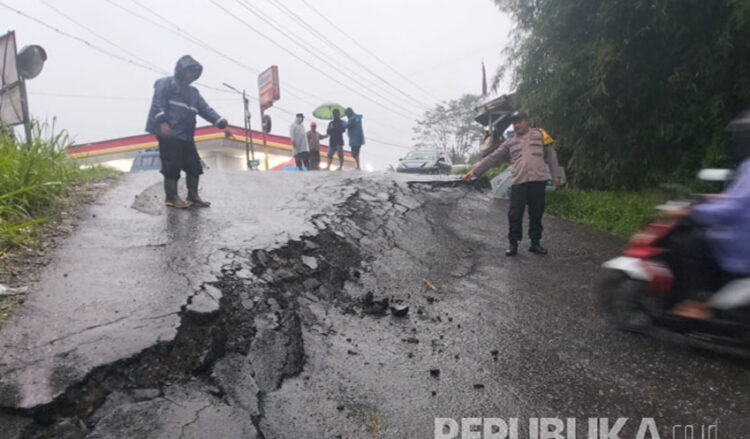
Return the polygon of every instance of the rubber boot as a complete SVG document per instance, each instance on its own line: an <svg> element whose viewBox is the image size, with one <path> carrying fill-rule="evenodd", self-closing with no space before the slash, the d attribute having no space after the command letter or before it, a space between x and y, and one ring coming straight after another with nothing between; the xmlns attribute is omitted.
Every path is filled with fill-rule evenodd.
<svg viewBox="0 0 750 439"><path fill-rule="evenodd" d="M541 246L540 242L538 241L532 241L531 245L529 249L530 252L535 253L541 255L547 255L548 253L547 249Z"/></svg>
<svg viewBox="0 0 750 439"><path fill-rule="evenodd" d="M198 193L199 179L199 175L192 175L188 174L186 177L186 183L188 191L187 201L191 206L200 207L210 207L211 203L201 199Z"/></svg>
<svg viewBox="0 0 750 439"><path fill-rule="evenodd" d="M178 191L178 180L168 179L164 178L164 187L166 198L165 206L182 209L190 206L183 200L179 198Z"/></svg>
<svg viewBox="0 0 750 439"><path fill-rule="evenodd" d="M512 257L517 255L518 251L518 246L517 242L513 241L510 241L509 246L505 253L506 256Z"/></svg>

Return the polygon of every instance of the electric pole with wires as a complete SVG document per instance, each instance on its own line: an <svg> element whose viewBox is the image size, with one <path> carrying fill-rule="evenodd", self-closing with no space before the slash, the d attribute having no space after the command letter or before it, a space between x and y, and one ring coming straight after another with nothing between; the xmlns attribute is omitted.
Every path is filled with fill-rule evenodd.
<svg viewBox="0 0 750 439"><path fill-rule="evenodd" d="M246 147L246 162L248 170L256 170L260 162L255 160L254 145L252 141L251 120L251 114L249 110L249 100L245 90L240 91L234 87L226 83L223 83L224 86L242 95L243 100L244 114L245 145Z"/></svg>

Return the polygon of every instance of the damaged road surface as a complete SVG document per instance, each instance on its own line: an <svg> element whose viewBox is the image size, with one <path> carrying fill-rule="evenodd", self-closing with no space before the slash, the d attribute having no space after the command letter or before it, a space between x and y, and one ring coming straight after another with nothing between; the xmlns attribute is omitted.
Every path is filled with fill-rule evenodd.
<svg viewBox="0 0 750 439"><path fill-rule="evenodd" d="M622 242L584 227L546 217L545 243L552 253L543 259L524 251L516 258L505 258L506 204L492 200L482 187L452 182L409 182L393 175L349 176L345 173L225 173L207 175L203 196L214 202L210 209L164 210L159 174L132 174L91 208L91 214L55 256L26 302L0 332L0 436L13 438L432 438L436 417L519 418L521 426L531 417L586 418L655 418L663 437L670 437L673 425L719 425L720 437L744 437L750 422L744 414L750 406L750 379L743 361L609 330L600 319L593 292L600 262L619 252ZM622 429L623 434L638 429L635 422Z"/></svg>

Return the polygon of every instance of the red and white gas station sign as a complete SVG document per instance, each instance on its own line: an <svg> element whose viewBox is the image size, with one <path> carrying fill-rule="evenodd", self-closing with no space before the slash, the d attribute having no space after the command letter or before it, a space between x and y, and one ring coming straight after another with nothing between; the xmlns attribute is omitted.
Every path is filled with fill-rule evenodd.
<svg viewBox="0 0 750 439"><path fill-rule="evenodd" d="M280 99L280 89L278 71L278 66L272 66L258 76L258 84L260 105L263 110L271 107L276 100Z"/></svg>

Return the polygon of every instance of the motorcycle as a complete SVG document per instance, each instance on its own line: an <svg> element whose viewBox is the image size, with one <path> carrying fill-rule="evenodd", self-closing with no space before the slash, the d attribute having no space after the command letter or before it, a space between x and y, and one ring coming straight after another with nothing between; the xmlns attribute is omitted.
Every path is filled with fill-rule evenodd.
<svg viewBox="0 0 750 439"><path fill-rule="evenodd" d="M622 330L648 334L652 329L661 329L702 341L733 347L750 348L750 278L734 279L724 284L712 295L707 303L714 312L710 319L696 319L679 316L672 312L675 305L685 297L680 287L682 283L677 275L676 264L678 248L676 244L679 237L692 233L696 226L688 217L670 215L675 210L684 210L692 204L701 201L702 197L697 197L691 201L675 201L658 207L662 214L628 242L623 255L603 263L605 274L598 288L598 295L605 315L610 324ZM698 177L705 181L726 182L731 178L731 170L702 170Z"/></svg>

